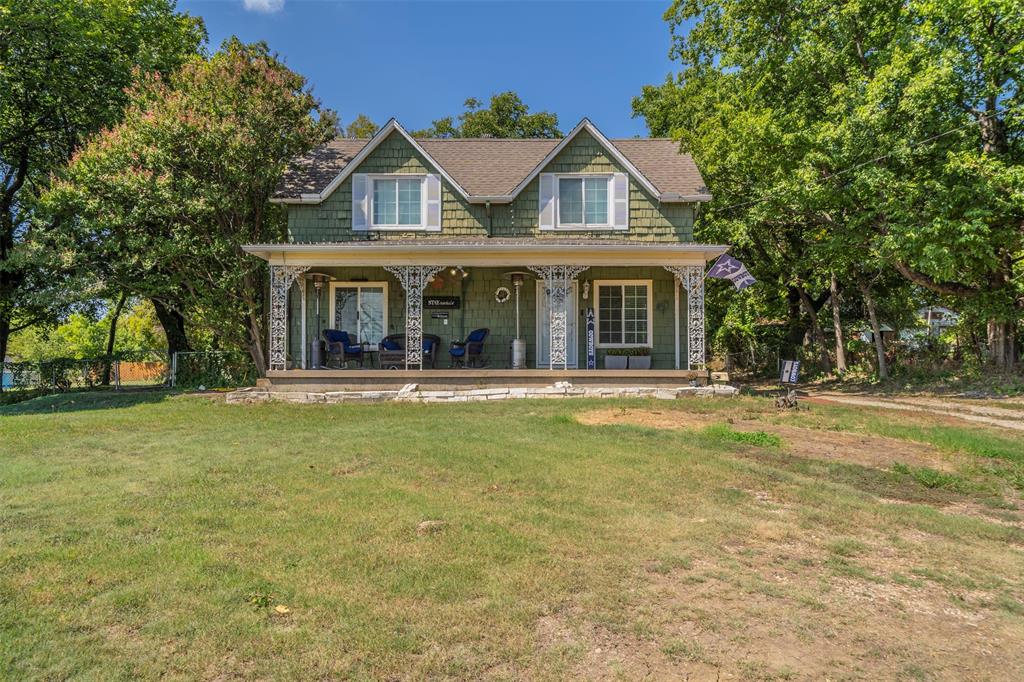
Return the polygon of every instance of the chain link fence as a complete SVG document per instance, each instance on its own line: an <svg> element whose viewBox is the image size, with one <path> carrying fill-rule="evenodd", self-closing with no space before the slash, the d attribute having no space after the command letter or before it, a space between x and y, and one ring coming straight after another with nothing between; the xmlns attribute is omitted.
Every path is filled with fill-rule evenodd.
<svg viewBox="0 0 1024 682"><path fill-rule="evenodd" d="M41 361L2 362L2 388L7 395L13 397L105 387L115 389L152 387L199 388L221 388L252 385L258 376L247 353L219 351L179 352L169 358L165 351L152 350L128 352L93 358L59 358Z"/></svg>
<svg viewBox="0 0 1024 682"><path fill-rule="evenodd" d="M197 352L178 352L173 355L170 373L170 386L178 388L223 388L253 385L257 377L257 372L248 353L225 351L199 351Z"/></svg>
<svg viewBox="0 0 1024 682"><path fill-rule="evenodd" d="M154 351L136 351L92 358L58 358L40 361L16 362L4 362L2 377L4 391L21 391L54 392L108 386L119 388L126 386L162 386L168 383L170 366L166 352Z"/></svg>

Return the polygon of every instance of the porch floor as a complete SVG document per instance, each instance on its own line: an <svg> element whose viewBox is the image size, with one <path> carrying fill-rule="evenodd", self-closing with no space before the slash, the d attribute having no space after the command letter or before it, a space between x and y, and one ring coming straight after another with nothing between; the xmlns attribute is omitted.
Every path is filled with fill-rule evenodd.
<svg viewBox="0 0 1024 682"><path fill-rule="evenodd" d="M647 370L593 370L577 369L561 370L539 369L471 369L386 370L372 369L334 369L269 371L256 385L282 391L300 391L315 392L349 390L381 390L398 389L409 383L418 384L421 390L454 390L462 388L504 388L549 386L557 382L569 382L576 386L600 386L617 387L630 386L668 388L684 387L695 381L700 385L707 384L708 372L704 370L653 369Z"/></svg>

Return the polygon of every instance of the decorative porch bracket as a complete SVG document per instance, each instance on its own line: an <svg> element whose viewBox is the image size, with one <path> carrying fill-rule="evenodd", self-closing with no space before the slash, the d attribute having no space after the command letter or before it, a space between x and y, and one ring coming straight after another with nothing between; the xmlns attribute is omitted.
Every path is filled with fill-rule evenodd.
<svg viewBox="0 0 1024 682"><path fill-rule="evenodd" d="M409 266L385 266L384 269L396 277L405 291L406 301L405 370L409 369L410 365L418 365L421 370L423 353L422 343L423 327L423 291L434 275L443 270L444 266L424 265L411 265ZM438 353L441 349L434 349L433 353Z"/></svg>
<svg viewBox="0 0 1024 682"><path fill-rule="evenodd" d="M288 293L293 281L310 268L306 266L272 265L270 267L270 309L269 332L269 370L285 370L287 366L287 317Z"/></svg>
<svg viewBox="0 0 1024 682"><path fill-rule="evenodd" d="M568 354L567 349L567 321L568 315L567 298L571 289L573 280L590 266L568 265L547 265L543 266L526 266L544 280L548 302L549 322L549 368L554 369L560 364L562 369L567 369Z"/></svg>
<svg viewBox="0 0 1024 682"><path fill-rule="evenodd" d="M664 266L666 270L673 273L687 293L687 369L705 369L705 319L704 286L704 265L686 265L684 266Z"/></svg>

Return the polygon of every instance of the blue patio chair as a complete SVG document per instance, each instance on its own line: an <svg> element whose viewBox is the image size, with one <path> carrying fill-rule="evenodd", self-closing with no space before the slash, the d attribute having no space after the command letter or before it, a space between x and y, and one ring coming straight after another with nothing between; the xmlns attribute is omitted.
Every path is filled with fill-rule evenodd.
<svg viewBox="0 0 1024 682"><path fill-rule="evenodd" d="M339 360L340 366L344 367L349 360L357 360L362 366L364 358L361 346L353 342L348 332L340 330L327 329L323 331L322 335L326 345L329 365L331 359L335 359Z"/></svg>
<svg viewBox="0 0 1024 682"><path fill-rule="evenodd" d="M452 367L480 367L485 340L489 334L489 328L479 328L470 332L465 341L452 341L449 351L451 358Z"/></svg>

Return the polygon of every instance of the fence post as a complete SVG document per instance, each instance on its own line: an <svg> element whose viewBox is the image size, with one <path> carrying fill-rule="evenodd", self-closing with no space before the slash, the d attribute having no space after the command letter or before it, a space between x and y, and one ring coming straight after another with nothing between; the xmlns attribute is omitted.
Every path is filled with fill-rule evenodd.
<svg viewBox="0 0 1024 682"><path fill-rule="evenodd" d="M178 351L175 351L172 356L171 361L170 387L175 389L176 383L176 378L178 359Z"/></svg>
<svg viewBox="0 0 1024 682"><path fill-rule="evenodd" d="M120 358L116 358L113 363L113 367L115 384L115 390L120 390L121 386L120 381Z"/></svg>

